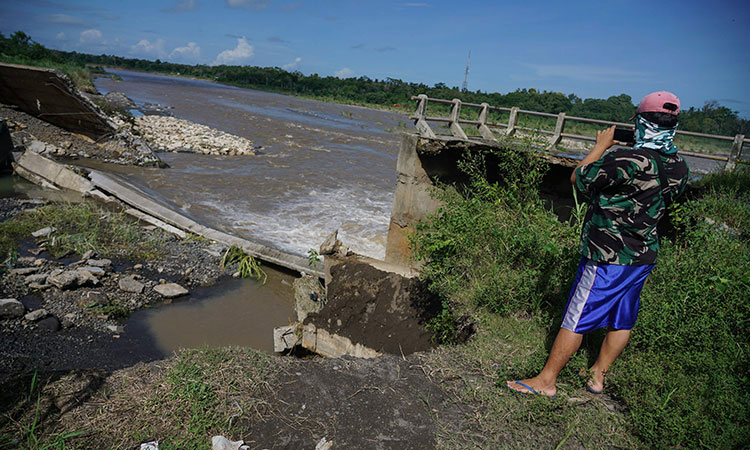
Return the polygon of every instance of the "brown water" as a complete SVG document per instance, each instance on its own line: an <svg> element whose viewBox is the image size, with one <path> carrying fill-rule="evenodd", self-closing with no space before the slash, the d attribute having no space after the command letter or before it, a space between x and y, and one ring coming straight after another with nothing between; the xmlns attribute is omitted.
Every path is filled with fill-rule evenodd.
<svg viewBox="0 0 750 450"><path fill-rule="evenodd" d="M117 169L133 182L145 186L175 204L197 220L213 227L293 253L304 255L311 248L316 248L336 228L343 243L360 253L382 259L396 179L395 167L399 142L399 135L385 130L407 121L406 117L393 113L305 100L282 95L231 87L203 81L126 71L114 71L123 78L120 82L105 78L97 79L96 86L102 92L121 91L138 103L155 103L172 106L173 115L244 137L265 148L258 156L226 157L180 153L161 153L162 158L172 167L166 170L130 167Z"/></svg>
<svg viewBox="0 0 750 450"><path fill-rule="evenodd" d="M267 268L268 282L263 285L254 280L232 280L210 289L205 289L175 302L152 309L142 310L132 314L125 327L125 333L131 335L138 334L165 355L181 348L211 347L232 345L245 346L269 352L273 351L272 329L276 327L286 325L296 318L292 288L293 276Z"/></svg>

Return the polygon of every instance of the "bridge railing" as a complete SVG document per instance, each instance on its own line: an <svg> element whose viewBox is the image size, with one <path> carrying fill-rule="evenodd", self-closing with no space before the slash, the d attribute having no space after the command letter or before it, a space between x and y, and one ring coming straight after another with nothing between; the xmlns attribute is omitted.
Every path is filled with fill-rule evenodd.
<svg viewBox="0 0 750 450"><path fill-rule="evenodd" d="M523 110L517 107L512 108L492 106L486 103L476 104L463 102L458 99L449 100L432 98L422 94L411 98L417 105L415 114L409 117L414 123L420 135L429 138L436 138L438 134L430 127L429 122L441 123L447 126L451 136L464 140L469 139L463 127L475 127L482 138L494 142L499 141L492 130L502 130L498 133L511 136L518 131L532 132L548 135L549 149L556 149L564 138L579 141L596 142L596 136L584 134L565 133L566 122L575 122L610 126L614 125L630 128L634 124L570 116L565 113L554 114L534 111ZM742 158L743 146L750 144L750 140L743 135L729 136L716 135L678 130L676 135L700 138L732 144L728 154L718 155L697 151L679 150L679 154L693 157L726 162L725 168L732 169ZM520 115L525 115L550 119L555 119L555 126L553 130L523 126L519 122ZM450 106L450 111L447 117L426 115L428 103L432 103ZM491 112L508 113L508 122L493 122L489 120ZM476 120L461 118L462 108L470 108L478 110Z"/></svg>

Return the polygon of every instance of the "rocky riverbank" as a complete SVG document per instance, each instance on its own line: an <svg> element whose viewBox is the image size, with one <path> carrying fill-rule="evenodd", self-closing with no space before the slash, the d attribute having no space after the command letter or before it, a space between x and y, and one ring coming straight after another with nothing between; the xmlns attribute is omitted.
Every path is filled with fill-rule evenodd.
<svg viewBox="0 0 750 450"><path fill-rule="evenodd" d="M125 318L135 310L169 302L172 298L188 295L192 289L213 285L224 276L229 277L233 273L219 267L224 246L195 238L180 239L150 225L130 224L127 233L139 233L138 241L153 242L153 257L141 260L89 250L81 254L53 251L56 241L75 239L87 230L58 230L51 224L39 223L39 228L20 238L15 248L4 261L0 279L0 379L29 370L40 369L46 366L63 367L70 351L85 353L93 341L83 341L58 353L36 359L37 352L29 354L18 353L17 348L28 347L28 340L55 343L54 334L73 335L83 333L95 333L99 336L118 337ZM56 207L45 202L3 198L0 204L0 217L14 222L19 213L32 214L34 209ZM125 219L101 210L100 221ZM73 215L77 209L68 207Z"/></svg>
<svg viewBox="0 0 750 450"><path fill-rule="evenodd" d="M257 149L250 140L223 132L210 127L198 124L185 120L167 116L147 115L135 118L134 130L141 135L157 150L176 152L181 151L217 155L254 155Z"/></svg>

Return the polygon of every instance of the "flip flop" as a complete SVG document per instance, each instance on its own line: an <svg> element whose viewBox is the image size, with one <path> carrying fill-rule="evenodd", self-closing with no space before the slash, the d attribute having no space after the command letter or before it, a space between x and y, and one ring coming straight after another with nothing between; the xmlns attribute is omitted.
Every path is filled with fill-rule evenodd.
<svg viewBox="0 0 750 450"><path fill-rule="evenodd" d="M540 395L538 392L529 386L525 384L520 382L520 380L515 380L517 381L513 382L529 390L529 392L523 392L516 390L512 388L506 384L506 387L512 391L517 394L523 395L527 395L531 394L536 395ZM552 396L547 396L551 398L556 398L556 394Z"/></svg>
<svg viewBox="0 0 750 450"><path fill-rule="evenodd" d="M588 383L589 379L585 376L580 373L578 375L579 377L583 382L586 387L587 390L591 393L598 395L602 394L603 390L601 390L597 391L591 388Z"/></svg>

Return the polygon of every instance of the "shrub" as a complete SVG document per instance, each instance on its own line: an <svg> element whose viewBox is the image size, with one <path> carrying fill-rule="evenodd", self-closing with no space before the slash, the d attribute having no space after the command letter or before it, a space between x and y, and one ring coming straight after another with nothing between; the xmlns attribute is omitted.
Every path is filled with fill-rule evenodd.
<svg viewBox="0 0 750 450"><path fill-rule="evenodd" d="M529 152L504 152L500 150L486 150L480 153L464 155L459 166L471 178L468 186L441 185L433 193L444 204L436 212L417 225L417 232L410 237L414 257L424 265L422 273L432 291L446 298L470 308L483 306L494 312L506 314L519 311L537 312L544 306L558 305L568 288L568 280L579 257L575 252L577 241L576 227L559 221L538 196L538 186L547 168L544 160ZM491 183L487 179L487 165L496 166L500 181Z"/></svg>

